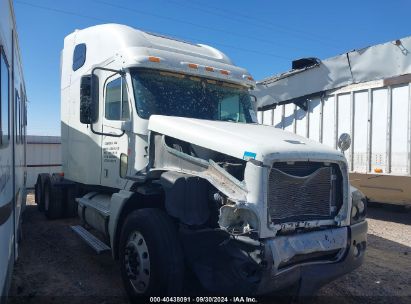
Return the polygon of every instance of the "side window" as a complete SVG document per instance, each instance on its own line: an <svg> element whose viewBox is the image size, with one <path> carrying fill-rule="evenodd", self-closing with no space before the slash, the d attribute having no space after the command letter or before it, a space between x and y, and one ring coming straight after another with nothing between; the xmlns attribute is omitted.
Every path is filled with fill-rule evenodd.
<svg viewBox="0 0 411 304"><path fill-rule="evenodd" d="M73 63L72 67L73 71L75 71L82 67L84 64L86 60L86 44L82 43L84 44L80 44L76 45L76 46L73 53Z"/></svg>
<svg viewBox="0 0 411 304"><path fill-rule="evenodd" d="M106 87L105 102L105 118L109 120L128 120L130 117L127 88L124 79L120 77L108 83Z"/></svg>
<svg viewBox="0 0 411 304"><path fill-rule="evenodd" d="M25 98L24 93L21 88L21 92L20 111L20 127L21 143L24 143L25 141L25 137L24 139L25 133Z"/></svg>
<svg viewBox="0 0 411 304"><path fill-rule="evenodd" d="M9 141L9 94L10 96L9 87L9 67L7 62L2 48L0 46L0 145L7 145Z"/></svg>
<svg viewBox="0 0 411 304"><path fill-rule="evenodd" d="M15 118L14 122L15 126L15 139L16 143L20 143L21 141L21 104L19 94L17 90L15 92Z"/></svg>
<svg viewBox="0 0 411 304"><path fill-rule="evenodd" d="M22 137L22 143L25 143L26 139L26 135L27 117L27 106L26 97L23 91L22 90L21 108L21 123L22 133L21 131Z"/></svg>

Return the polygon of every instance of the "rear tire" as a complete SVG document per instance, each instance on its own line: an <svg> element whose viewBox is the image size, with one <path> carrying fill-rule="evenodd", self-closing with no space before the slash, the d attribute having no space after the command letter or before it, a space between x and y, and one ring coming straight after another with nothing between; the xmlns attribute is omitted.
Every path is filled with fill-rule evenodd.
<svg viewBox="0 0 411 304"><path fill-rule="evenodd" d="M148 208L134 211L126 218L121 233L119 251L122 278L126 290L132 302L137 302L141 296L177 295L181 293L183 285L184 264L182 251L175 226L170 217L163 211L159 209Z"/></svg>
<svg viewBox="0 0 411 304"><path fill-rule="evenodd" d="M48 219L55 219L62 218L64 214L64 206L63 195L64 187L56 185L62 179L57 175L52 175L51 178L49 176L45 181L43 190L44 196L44 204L45 214Z"/></svg>
<svg viewBox="0 0 411 304"><path fill-rule="evenodd" d="M40 175L39 173L35 186L35 201L38 207L38 209L40 212L44 211L44 183L47 178L50 178L49 174L45 173L41 173Z"/></svg>

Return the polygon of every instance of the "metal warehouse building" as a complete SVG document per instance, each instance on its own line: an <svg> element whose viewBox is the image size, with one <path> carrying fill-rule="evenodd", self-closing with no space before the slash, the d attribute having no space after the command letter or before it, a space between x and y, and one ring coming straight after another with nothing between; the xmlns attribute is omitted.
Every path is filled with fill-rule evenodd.
<svg viewBox="0 0 411 304"><path fill-rule="evenodd" d="M27 138L27 188L34 188L34 184L36 183L37 175L40 173L52 173L61 171L61 141L60 136L38 136L29 135Z"/></svg>

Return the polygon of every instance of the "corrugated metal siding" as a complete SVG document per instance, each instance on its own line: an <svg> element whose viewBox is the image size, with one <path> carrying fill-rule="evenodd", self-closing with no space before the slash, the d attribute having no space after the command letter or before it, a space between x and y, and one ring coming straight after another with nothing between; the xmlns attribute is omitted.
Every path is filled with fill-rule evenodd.
<svg viewBox="0 0 411 304"><path fill-rule="evenodd" d="M61 167L62 160L61 155L61 140L59 136L27 136L27 188L33 188L37 178L37 175L41 173L50 173L61 172L62 168Z"/></svg>

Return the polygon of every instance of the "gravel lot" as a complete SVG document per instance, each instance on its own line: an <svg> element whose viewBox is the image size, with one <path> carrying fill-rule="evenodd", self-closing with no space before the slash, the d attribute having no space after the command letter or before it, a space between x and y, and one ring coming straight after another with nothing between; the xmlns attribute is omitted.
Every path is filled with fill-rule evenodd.
<svg viewBox="0 0 411 304"><path fill-rule="evenodd" d="M123 303L128 302L122 286L118 264L114 262L108 253L97 255L71 231L70 225L78 224L78 219L69 219L53 221L47 221L34 204L32 194L28 198L28 205L24 216L23 231L23 242L20 248L20 257L15 267L11 290L10 303ZM316 300L338 303L411 303L411 213L391 206L376 205L369 208L369 225L368 248L364 265L359 269L325 286L318 292Z"/></svg>

